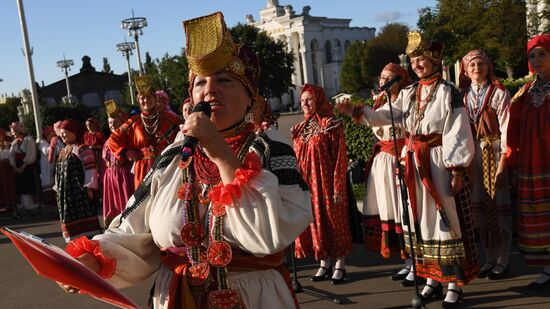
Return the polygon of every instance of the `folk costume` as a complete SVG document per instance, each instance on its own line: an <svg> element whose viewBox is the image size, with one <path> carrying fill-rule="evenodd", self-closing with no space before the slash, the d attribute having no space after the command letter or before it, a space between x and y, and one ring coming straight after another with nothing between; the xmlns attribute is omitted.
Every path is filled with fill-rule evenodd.
<svg viewBox="0 0 550 309"><path fill-rule="evenodd" d="M103 145L102 158L106 167L103 179L103 214L105 226L108 226L113 219L123 211L126 204L134 191L134 180L131 171L131 162L125 158L117 159L107 144ZM109 104L114 104L110 110L107 106L107 116L110 118L118 118L122 124L127 118L126 114L117 107L114 101L109 101Z"/></svg>
<svg viewBox="0 0 550 309"><path fill-rule="evenodd" d="M129 118L121 127L111 134L107 142L117 160L127 159L126 152L131 150L140 152L140 158L133 164L134 183L136 189L152 166L155 159L170 143L174 141L176 135L179 128L180 119L175 115L155 108L153 111L143 111ZM146 76L141 76L136 79L136 85L139 94L150 94L154 96L154 93L151 87L151 80Z"/></svg>
<svg viewBox="0 0 550 309"><path fill-rule="evenodd" d="M451 84L443 80L440 73L437 72L402 90L393 106L393 111L396 121L405 129L406 135L405 143L401 155L405 165L405 181L409 194L409 211L412 224L411 229L416 257L416 269L419 276L429 278L435 281L465 284L477 276L479 269L475 247L475 239L471 219L470 198L466 179L460 193L454 196L451 191L451 173L462 173L470 164L474 156L474 146L467 114L463 104L460 92ZM428 41L418 32L410 32L406 53L410 57L426 56L434 63L440 63L442 47L441 43ZM387 105L373 111L366 107L353 112L357 116L369 126L377 126L391 124L389 106ZM405 244L410 251L407 231L408 227L404 225Z"/></svg>
<svg viewBox="0 0 550 309"><path fill-rule="evenodd" d="M243 121L221 132L230 147L242 163L232 183L222 184L217 166L210 160L199 146L190 161L181 162L182 141L178 141L166 148L130 200L123 214L114 219L108 230L84 246L80 241L71 243L66 250L76 257L83 252L95 252L102 267L99 273L118 288L136 284L157 271L151 302L152 308L292 308L297 306L291 292L288 272L283 263L284 250L307 225L312 219L308 192L298 173L296 159L290 146L266 135L256 136L252 124L245 122L243 114ZM220 12L185 22L191 88L196 75L208 76L221 71L236 77L255 95L259 68L256 56L247 47L239 47L233 43ZM97 247L90 251L88 245Z"/></svg>
<svg viewBox="0 0 550 309"><path fill-rule="evenodd" d="M314 256L316 260L324 260L346 256L352 251L352 241L349 223L349 206L347 194L347 179L346 175L348 159L342 122L335 117L330 103L326 100L324 90L316 86L305 84L302 93L307 91L312 92L316 107L312 114L306 115L304 120L292 128L292 136L294 144L294 150L298 159L300 172L311 192L311 203L313 208L314 220L295 242L295 255L299 258Z"/></svg>
<svg viewBox="0 0 550 309"><path fill-rule="evenodd" d="M358 209L364 214L365 240L366 249L379 252L384 258L389 258L394 254L399 254L405 259L403 236L401 224L401 205L398 197L400 193L397 178L395 174L396 151L392 133L392 125L384 125L371 128L377 141L373 147L371 156L367 162L365 170L366 178L366 189L362 209ZM397 64L389 63L381 71L390 71L401 77L398 87L401 89L409 85L411 81L407 71ZM400 154L405 140L405 130L396 122L397 154ZM376 97L372 109L376 110L388 104L388 98L386 93L382 93ZM357 122L361 120L356 118Z"/></svg>
<svg viewBox="0 0 550 309"><path fill-rule="evenodd" d="M50 152L60 151L63 147L55 148L51 148L50 144L55 135L53 127L48 126L43 129L43 135L38 146L40 154L40 172L41 192L40 196L42 207L42 211L52 215L57 215L56 198L53 188L55 180L55 162L49 162ZM53 153L51 157L56 156Z"/></svg>
<svg viewBox="0 0 550 309"><path fill-rule="evenodd" d="M519 250L524 254L528 265L544 265L546 270L550 265L550 240L547 236L550 232L550 169L550 164L548 160L550 153L550 102L550 80L541 80L537 73L535 80L524 85L513 98L510 110L510 121L508 129L508 145L507 164L517 172L517 226ZM527 49L528 53L534 48L540 46L550 52L550 35L544 34L533 38L529 41ZM530 63L530 71L534 71ZM550 277L550 273L546 275Z"/></svg>
<svg viewBox="0 0 550 309"><path fill-rule="evenodd" d="M463 95L464 103L470 122L475 143L475 157L469 170L472 178L472 209L474 221L482 242L487 259L480 273L481 277L497 278L507 272L508 258L512 237L512 211L509 192L508 178L506 172L502 175L500 184L496 185L496 174L501 157L505 157L507 149L507 131L509 119L510 94L495 76L493 72L492 61L484 51L478 50L472 50L462 58L461 69L463 78L460 85ZM486 63L488 71L485 82L480 85L473 85L466 72L469 63L475 59L479 59Z"/></svg>
<svg viewBox="0 0 550 309"><path fill-rule="evenodd" d="M34 164L37 158L36 146L32 136L25 135L26 131L23 125L18 122L13 122L10 126L10 128L14 134L14 139L12 142L10 150L11 154L10 159L10 163L15 170L15 183L16 193L20 198L20 203L17 208L24 212L38 210L39 205L34 202L33 196L36 192L36 181L34 168ZM18 172L17 170L22 168L22 170Z"/></svg>
<svg viewBox="0 0 550 309"><path fill-rule="evenodd" d="M11 154L9 144L5 141L8 138L5 130L0 127L0 212L8 212L11 216L17 217L16 210L16 191L14 182L15 172L10 162Z"/></svg>
<svg viewBox="0 0 550 309"><path fill-rule="evenodd" d="M83 129L81 124L74 120L64 120L61 125L61 129L68 131L76 135L76 140L67 144L62 150L56 163L55 182L54 190L56 191L58 208L63 236L66 242L81 236L92 236L101 233L100 223L98 217L98 201L97 197L98 179L94 151L87 146L82 144L83 133ZM88 190L95 191L93 199L88 196Z"/></svg>

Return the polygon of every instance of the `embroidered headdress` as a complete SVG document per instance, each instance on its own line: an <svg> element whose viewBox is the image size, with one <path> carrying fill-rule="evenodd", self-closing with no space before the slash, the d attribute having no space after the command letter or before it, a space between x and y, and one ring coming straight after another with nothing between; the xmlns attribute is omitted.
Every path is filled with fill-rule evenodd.
<svg viewBox="0 0 550 309"><path fill-rule="evenodd" d="M135 83L138 95L154 95L154 93L152 85L152 81L150 77L146 75L140 75L142 76L137 76L135 79Z"/></svg>
<svg viewBox="0 0 550 309"><path fill-rule="evenodd" d="M442 57L443 44L439 42L430 40L423 36L421 32L417 31L413 31L408 33L408 43L406 49L406 53L409 58L423 56L430 58L434 63L438 65L441 63Z"/></svg>
<svg viewBox="0 0 550 309"><path fill-rule="evenodd" d="M495 82L495 85L502 89L504 87L497 78L494 73L494 69L493 62L489 55L485 51L481 50L471 50L463 57L460 66L460 75L459 84L460 88L464 88L470 86L472 80L466 75L466 71L469 64L474 59L478 58L484 61L487 65L488 69L487 76L487 80Z"/></svg>
<svg viewBox="0 0 550 309"><path fill-rule="evenodd" d="M260 70L257 57L252 50L244 46L240 46L234 43L225 23L223 15L220 11L209 15L200 17L183 22L186 35L186 54L189 66L189 91L191 95L193 85L193 81L196 76L208 76L222 71L235 77L241 81L249 91L254 100L258 94L257 84Z"/></svg>

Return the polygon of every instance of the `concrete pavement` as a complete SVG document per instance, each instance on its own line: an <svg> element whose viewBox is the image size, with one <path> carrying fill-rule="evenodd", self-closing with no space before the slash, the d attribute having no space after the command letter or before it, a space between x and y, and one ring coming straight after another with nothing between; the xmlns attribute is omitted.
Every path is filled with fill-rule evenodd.
<svg viewBox="0 0 550 309"><path fill-rule="evenodd" d="M298 295L302 309L349 308L408 308L415 288L402 288L399 283L390 281L389 276L402 265L399 259L384 260L378 254L365 251L361 245L356 245L352 254L347 260L347 280L344 284L336 286L327 281L314 283L309 280L316 270L318 265L313 259L297 260L298 280L307 291ZM9 240L3 234L0 238L0 259L3 263L0 272L2 308L113 308L87 296L64 293L54 282L38 276ZM506 279L495 281L484 279L477 279L464 288L465 294L464 308L550 308L550 286L537 291L528 290L525 286L537 277L537 269L527 268L522 257L514 247L511 256L512 274ZM23 230L36 235L55 245L63 247L64 243L57 220L22 219L16 220L9 219L0 221L0 226L7 226L17 231ZM147 304L147 299L152 282L151 278L136 287L122 289L123 293L145 308ZM341 299L341 305L310 294L310 292L322 294ZM427 308L440 308L441 300L427 305Z"/></svg>
<svg viewBox="0 0 550 309"><path fill-rule="evenodd" d="M397 258L386 260L382 259L379 254L365 251L361 245L356 245L352 253L347 260L348 279L343 285L334 286L327 282L313 282L309 280L319 265L312 259L297 260L298 280L309 292L318 293L341 299L342 305L304 292L297 295L303 309L343 308L408 308L415 288L402 288L399 283L390 281L389 276L401 266L401 261ZM5 235L0 235L0 278L1 286L0 290L1 308L88 308L93 309L114 307L86 296L65 293L52 281L38 276ZM496 281L481 279L474 280L470 285L464 287L465 297L463 308L550 308L550 286L537 291L528 290L525 285L537 278L540 269L527 268L522 257L517 251L514 243L510 259L512 273L508 278ZM0 218L0 226L7 226L17 231L23 230L38 236L57 246L64 247L65 244L61 236L59 223L56 218L42 219L21 219L17 220ZM145 309L147 306L147 300L152 283L151 278L137 286L121 291ZM290 127L304 118L302 114L284 116L279 119L279 127L282 135L290 139ZM427 308L441 308L441 300L427 304Z"/></svg>

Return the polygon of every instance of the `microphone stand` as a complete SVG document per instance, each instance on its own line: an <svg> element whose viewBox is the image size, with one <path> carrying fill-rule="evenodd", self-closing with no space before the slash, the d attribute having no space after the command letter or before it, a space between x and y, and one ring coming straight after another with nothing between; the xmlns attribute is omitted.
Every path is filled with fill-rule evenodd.
<svg viewBox="0 0 550 309"><path fill-rule="evenodd" d="M336 304L342 304L341 298L336 297L332 297L323 293L306 288L302 287L302 286L298 280L294 254L294 243L291 243L290 248L290 258L292 267L293 277L291 281L293 290L296 294L301 293L307 294L318 298L328 300L333 302Z"/></svg>
<svg viewBox="0 0 550 309"><path fill-rule="evenodd" d="M412 260L412 265L411 265L414 276L415 288L415 295L411 301L411 306L414 308L424 308L423 300L420 294L417 277L416 266L416 255L412 237L411 224L408 205L408 193L404 181L404 171L402 166L399 161L400 154L398 152L398 148L396 134L394 117L391 96L388 87L385 91L388 101L390 113L392 131L391 132L394 144L395 156L395 165L399 183L401 199L403 224L407 226L408 242L410 249L410 257Z"/></svg>

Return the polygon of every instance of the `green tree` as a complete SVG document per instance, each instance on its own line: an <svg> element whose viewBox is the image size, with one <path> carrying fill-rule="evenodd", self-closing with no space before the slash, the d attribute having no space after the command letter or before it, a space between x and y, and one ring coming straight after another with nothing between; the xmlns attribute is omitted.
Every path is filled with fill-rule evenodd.
<svg viewBox="0 0 550 309"><path fill-rule="evenodd" d="M9 125L14 121L18 121L17 110L17 106L19 106L21 101L20 97L10 97L6 99L6 104L0 104L0 128L8 129Z"/></svg>
<svg viewBox="0 0 550 309"><path fill-rule="evenodd" d="M151 56L149 52L145 52L145 61L143 65L144 73L144 74L149 76L151 78L152 84L153 89L161 89L162 87L161 79L160 79L158 67L156 62Z"/></svg>
<svg viewBox="0 0 550 309"><path fill-rule="evenodd" d="M172 105L177 109L174 110L179 110L183 100L189 96L188 91L189 86L188 77L188 63L183 51L179 55L171 56L165 54L162 59L156 61L159 74L159 78L162 84L162 88L169 94Z"/></svg>
<svg viewBox="0 0 550 309"><path fill-rule="evenodd" d="M409 28L402 24L396 23L392 23L383 27L379 35L367 43L367 47L366 52L362 61L362 74L364 78L364 83L368 85L377 85L377 78L384 66L391 62L399 64L400 61L398 56L404 53L407 45L407 35Z"/></svg>
<svg viewBox="0 0 550 309"><path fill-rule="evenodd" d="M112 73L114 72L111 69L111 67L108 61L108 59L107 57L103 57L103 68L102 72L105 73L113 74Z"/></svg>
<svg viewBox="0 0 550 309"><path fill-rule="evenodd" d="M286 47L284 43L275 40L270 37L264 32L255 27L239 23L230 30L235 42L241 44L248 46L258 55L261 71L258 83L259 93L263 96L267 98L279 97L288 92L291 87L294 87L291 80L291 76L294 71L294 62L293 55L286 51Z"/></svg>
<svg viewBox="0 0 550 309"><path fill-rule="evenodd" d="M498 74L504 72L511 78L516 70L521 74L526 72L525 46L526 42L526 13L525 0L500 0L496 1L484 0L467 0L463 1L439 0L436 8L425 8L420 10L420 15L417 26L429 37L445 44L444 56L445 60L452 63L460 59L469 51L473 49L482 49L489 53L495 61Z"/></svg>
<svg viewBox="0 0 550 309"><path fill-rule="evenodd" d="M358 41L349 45L344 56L341 73L341 92L354 93L359 92L370 87L365 81L366 80L362 73L362 64L364 61L364 57L367 47L367 43Z"/></svg>

